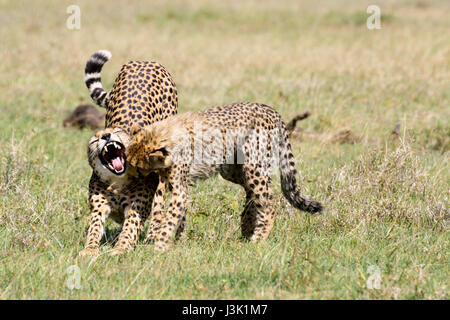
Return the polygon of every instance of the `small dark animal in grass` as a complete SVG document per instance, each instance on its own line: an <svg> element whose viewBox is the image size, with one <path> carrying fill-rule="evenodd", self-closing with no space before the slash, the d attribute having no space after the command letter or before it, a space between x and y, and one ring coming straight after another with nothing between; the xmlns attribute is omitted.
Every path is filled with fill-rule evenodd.
<svg viewBox="0 0 450 320"><path fill-rule="evenodd" d="M78 105L71 115L64 120L63 125L65 127L75 127L81 129L85 128L98 129L103 128L105 124L105 113L100 111L90 104L82 104Z"/></svg>
<svg viewBox="0 0 450 320"><path fill-rule="evenodd" d="M398 138L400 135L400 131L401 127L400 123L397 123L395 127L392 131L391 134L396 138Z"/></svg>

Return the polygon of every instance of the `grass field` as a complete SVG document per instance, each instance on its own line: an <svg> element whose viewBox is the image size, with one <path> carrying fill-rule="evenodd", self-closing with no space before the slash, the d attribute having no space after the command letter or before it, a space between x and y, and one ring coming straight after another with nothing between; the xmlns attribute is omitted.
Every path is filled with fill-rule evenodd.
<svg viewBox="0 0 450 320"><path fill-rule="evenodd" d="M285 0L253 1L156 1L135 3L99 1L0 1L0 129L0 299L412 299L450 299L449 244L450 58L450 4L446 1L289 1ZM292 141L303 189L323 202L327 208L320 216L309 216L286 205L280 193L279 177L275 177L277 216L272 234L264 244L256 245L240 240L239 220L245 196L241 188L215 177L192 188L187 236L165 253L156 253L152 245L139 244L136 250L121 257L110 257L111 238L118 226L108 221L108 240L103 243L100 257L80 260L78 253L83 247L88 226L89 208L87 198L90 171L85 150L91 131L62 128L62 120L81 102L91 102L83 81L85 61L98 49L108 49L114 54L102 73L103 85L110 89L121 65L131 59L153 59L163 64L172 74L179 90L180 113L238 101L253 101L271 105L287 120L308 109L312 115L300 123ZM73 3L81 7L81 30L71 30L66 27L66 8ZM367 30L367 5L376 3L381 9L381 30ZM80 289L67 286L75 275L72 266L80 268ZM390 133L400 123L399 136ZM376 278L381 281L371 289L370 282Z"/></svg>

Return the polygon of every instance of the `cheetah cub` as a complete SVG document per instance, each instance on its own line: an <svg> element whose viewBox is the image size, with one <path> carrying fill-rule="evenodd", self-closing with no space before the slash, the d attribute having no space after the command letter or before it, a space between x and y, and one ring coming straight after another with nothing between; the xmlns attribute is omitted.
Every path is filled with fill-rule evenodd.
<svg viewBox="0 0 450 320"><path fill-rule="evenodd" d="M275 164L279 166L282 192L291 205L298 209L312 213L321 212L322 204L301 193L296 181L297 173L290 144L288 140L286 127L279 114L272 107L255 103L237 103L231 105L215 107L202 112L176 115L142 128L136 127L132 129L132 139L126 153L130 165L145 173L156 171L164 182L156 193L155 200L154 219L161 222L152 232L156 250L164 251L168 248L169 242L185 215L188 187L199 179L205 179L218 173L225 179L242 186L246 192L246 202L241 218L242 236L254 242L266 239L273 225L275 210L272 204L271 174ZM163 213L164 195L166 187L172 190L172 194L167 215Z"/></svg>

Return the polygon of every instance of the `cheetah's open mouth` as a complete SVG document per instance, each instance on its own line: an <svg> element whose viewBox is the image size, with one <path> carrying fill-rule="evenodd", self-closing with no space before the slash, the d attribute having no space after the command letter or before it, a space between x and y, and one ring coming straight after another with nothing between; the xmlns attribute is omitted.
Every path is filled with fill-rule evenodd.
<svg viewBox="0 0 450 320"><path fill-rule="evenodd" d="M124 173L126 168L126 162L125 147L119 142L115 141L111 141L106 143L101 152L99 157L103 165L116 175L120 175Z"/></svg>

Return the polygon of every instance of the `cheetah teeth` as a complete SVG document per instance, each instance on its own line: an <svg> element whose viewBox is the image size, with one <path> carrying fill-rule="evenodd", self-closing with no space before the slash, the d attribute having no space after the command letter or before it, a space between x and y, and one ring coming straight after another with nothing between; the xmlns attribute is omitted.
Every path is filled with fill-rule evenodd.
<svg viewBox="0 0 450 320"><path fill-rule="evenodd" d="M104 147L102 151L102 155L105 155L108 151L108 147L112 145L117 150L122 150L122 146L121 145L116 143L117 142L111 142L104 146Z"/></svg>

